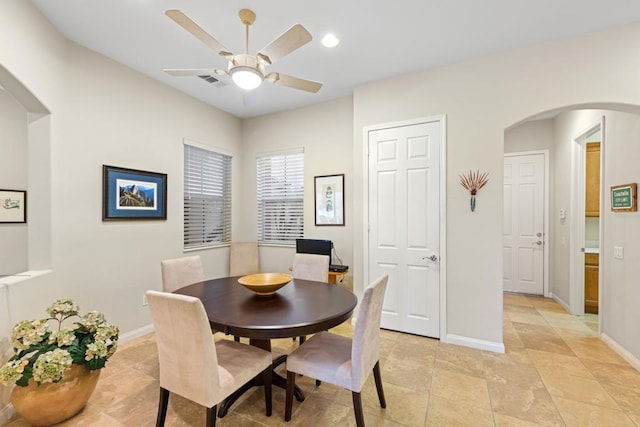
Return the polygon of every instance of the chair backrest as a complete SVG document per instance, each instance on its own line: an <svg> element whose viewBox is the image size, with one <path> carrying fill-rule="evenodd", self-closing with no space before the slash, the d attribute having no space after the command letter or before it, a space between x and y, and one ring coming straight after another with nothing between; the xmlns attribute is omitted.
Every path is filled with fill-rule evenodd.
<svg viewBox="0 0 640 427"><path fill-rule="evenodd" d="M206 407L213 407L220 399L220 383L216 350L208 319L201 301L197 298L183 295L151 291L146 292L148 302L154 327L159 359L160 386Z"/></svg>
<svg viewBox="0 0 640 427"><path fill-rule="evenodd" d="M200 256L191 256L166 260L161 261L163 288L164 292L172 292L182 287L195 283L204 281L204 273L202 263Z"/></svg>
<svg viewBox="0 0 640 427"><path fill-rule="evenodd" d="M380 329L381 315L384 297L389 276L385 275L377 279L365 289L362 298L356 320L356 324L353 337L351 358L352 366L351 390L356 391L360 391L372 370L375 364L379 359L380 335Z"/></svg>
<svg viewBox="0 0 640 427"><path fill-rule="evenodd" d="M230 247L229 276L241 276L260 272L259 261L259 254L257 242L231 242Z"/></svg>
<svg viewBox="0 0 640 427"><path fill-rule="evenodd" d="M328 282L329 260L329 256L323 255L300 253L296 253L294 256L293 269L293 278L323 282Z"/></svg>

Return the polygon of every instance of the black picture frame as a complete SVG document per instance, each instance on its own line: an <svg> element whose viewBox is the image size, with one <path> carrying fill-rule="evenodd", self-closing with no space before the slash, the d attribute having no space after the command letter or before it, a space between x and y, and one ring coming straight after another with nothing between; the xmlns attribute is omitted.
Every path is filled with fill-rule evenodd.
<svg viewBox="0 0 640 427"><path fill-rule="evenodd" d="M103 165L103 208L102 221L131 220L167 220L167 174Z"/></svg>
<svg viewBox="0 0 640 427"><path fill-rule="evenodd" d="M0 223L8 224L11 223L27 223L27 191L17 190L0 189Z"/></svg>
<svg viewBox="0 0 640 427"><path fill-rule="evenodd" d="M345 199L344 192L344 174L314 176L314 200L315 222L315 226L345 226L345 218L344 203Z"/></svg>

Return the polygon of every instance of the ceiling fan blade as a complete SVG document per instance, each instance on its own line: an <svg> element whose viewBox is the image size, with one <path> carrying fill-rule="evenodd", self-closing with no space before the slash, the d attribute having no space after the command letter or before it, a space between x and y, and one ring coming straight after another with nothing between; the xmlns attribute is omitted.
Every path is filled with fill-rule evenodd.
<svg viewBox="0 0 640 427"><path fill-rule="evenodd" d="M229 57L233 55L228 49L219 42L190 18L179 10L166 10L165 14L179 25L221 56Z"/></svg>
<svg viewBox="0 0 640 427"><path fill-rule="evenodd" d="M220 75L225 75L229 74L224 70L218 69L164 69L163 71L168 74L172 76L182 77L183 76L197 76Z"/></svg>
<svg viewBox="0 0 640 427"><path fill-rule="evenodd" d="M268 64L272 64L278 60L311 41L313 36L300 24L296 24L293 26L263 48L258 54L258 58Z"/></svg>
<svg viewBox="0 0 640 427"><path fill-rule="evenodd" d="M281 85L289 87L300 90L306 91L312 93L317 93L323 85L322 83L316 82L295 77L279 73L270 73L267 79L277 85ZM270 78L272 74L277 74L274 78Z"/></svg>

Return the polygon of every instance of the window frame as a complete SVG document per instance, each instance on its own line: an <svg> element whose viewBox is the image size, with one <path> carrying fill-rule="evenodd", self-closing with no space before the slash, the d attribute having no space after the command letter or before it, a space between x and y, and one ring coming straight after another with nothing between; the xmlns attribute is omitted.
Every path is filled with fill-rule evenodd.
<svg viewBox="0 0 640 427"><path fill-rule="evenodd" d="M233 158L230 153L220 149L195 143L185 140L183 148L183 179L183 251L189 251L229 245L231 241L232 225L232 168ZM198 215L197 210L203 210L202 215ZM214 230L209 229L213 226Z"/></svg>
<svg viewBox="0 0 640 427"><path fill-rule="evenodd" d="M304 191L305 187L304 164L304 149L294 149L268 153L259 153L256 158L257 241L261 245L288 246L295 246L295 239L304 237ZM271 178L271 182L266 181L267 176ZM272 207L266 208L269 203ZM280 219L274 218L281 215Z"/></svg>

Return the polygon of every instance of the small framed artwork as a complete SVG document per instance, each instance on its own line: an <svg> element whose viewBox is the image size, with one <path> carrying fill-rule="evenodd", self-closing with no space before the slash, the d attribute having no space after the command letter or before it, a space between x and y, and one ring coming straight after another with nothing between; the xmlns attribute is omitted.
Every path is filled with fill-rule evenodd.
<svg viewBox="0 0 640 427"><path fill-rule="evenodd" d="M4 190L0 189L0 223L26 223L27 193L26 191L12 190Z"/></svg>
<svg viewBox="0 0 640 427"><path fill-rule="evenodd" d="M166 198L167 194L167 174L159 173L103 165L103 221L118 220L166 220L167 214Z"/></svg>
<svg viewBox="0 0 640 427"><path fill-rule="evenodd" d="M630 183L611 187L611 210L615 212L628 211L637 211L637 183Z"/></svg>
<svg viewBox="0 0 640 427"><path fill-rule="evenodd" d="M344 201L344 174L318 176L314 177L315 209L315 226L345 226Z"/></svg>

